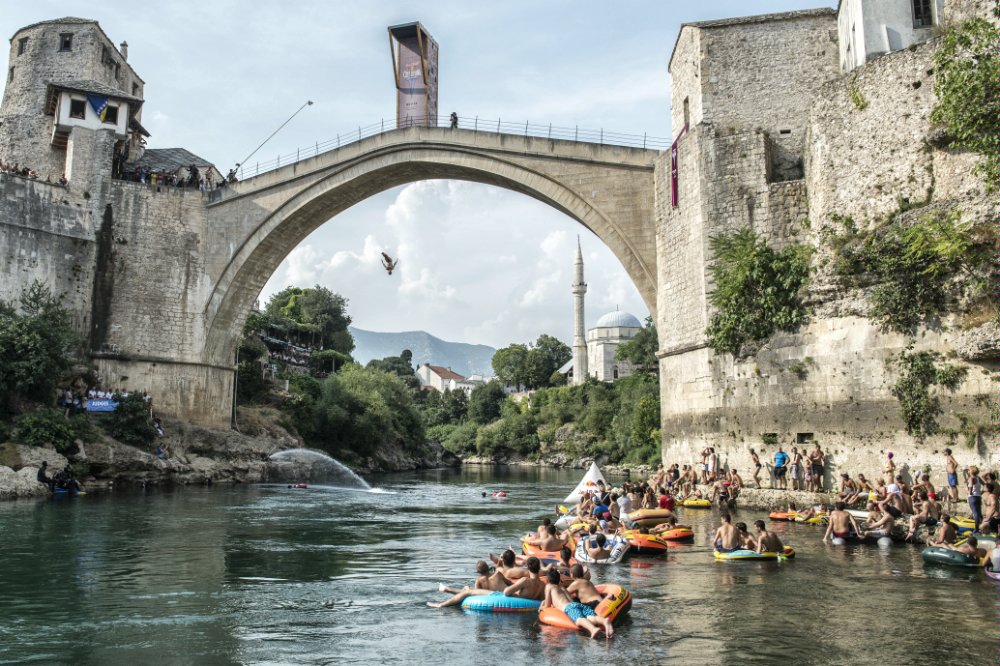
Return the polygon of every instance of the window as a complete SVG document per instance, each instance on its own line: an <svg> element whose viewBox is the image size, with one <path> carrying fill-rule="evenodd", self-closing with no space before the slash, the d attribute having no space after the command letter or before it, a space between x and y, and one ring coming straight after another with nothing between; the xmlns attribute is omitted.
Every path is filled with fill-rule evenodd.
<svg viewBox="0 0 1000 666"><path fill-rule="evenodd" d="M59 37L60 41L59 42L59 51L72 51L72 45L73 33L61 33Z"/></svg>
<svg viewBox="0 0 1000 666"><path fill-rule="evenodd" d="M86 102L83 100L71 99L69 114L70 118L85 119L86 113Z"/></svg>
<svg viewBox="0 0 1000 666"><path fill-rule="evenodd" d="M791 134L791 130L789 129L780 129L779 132L780 135L789 135Z"/></svg>
<svg viewBox="0 0 1000 666"><path fill-rule="evenodd" d="M684 127L689 127L689 98L685 97L683 101L683 115Z"/></svg>
<svg viewBox="0 0 1000 666"><path fill-rule="evenodd" d="M115 106L108 105L105 112L105 117L103 122L106 124L118 124L118 113L119 107Z"/></svg>
<svg viewBox="0 0 1000 666"><path fill-rule="evenodd" d="M132 95L134 96L138 96L139 88L139 87L137 83L133 82L132 85Z"/></svg>
<svg viewBox="0 0 1000 666"><path fill-rule="evenodd" d="M22 37L18 42L18 48L17 55L21 55L25 53L27 47L28 39L27 37Z"/></svg>
<svg viewBox="0 0 1000 666"><path fill-rule="evenodd" d="M114 64L114 71L115 79L120 81L121 77L120 67L120 63L116 62Z"/></svg>
<svg viewBox="0 0 1000 666"><path fill-rule="evenodd" d="M914 28L921 28L933 26L932 6L932 0L912 0L913 10L913 24Z"/></svg>
<svg viewBox="0 0 1000 666"><path fill-rule="evenodd" d="M813 442L814 437L814 433L796 433L796 444L805 444Z"/></svg>
<svg viewBox="0 0 1000 666"><path fill-rule="evenodd" d="M9 72L8 81L13 81L14 73L14 69L15 69L12 65L9 69Z"/></svg>

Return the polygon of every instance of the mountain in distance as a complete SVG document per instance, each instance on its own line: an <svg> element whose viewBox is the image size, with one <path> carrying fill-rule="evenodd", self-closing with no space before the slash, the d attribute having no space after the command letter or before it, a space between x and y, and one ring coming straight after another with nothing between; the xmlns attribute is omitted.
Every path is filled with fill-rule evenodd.
<svg viewBox="0 0 1000 666"><path fill-rule="evenodd" d="M496 350L489 346L445 341L424 331L391 332L373 332L350 326L349 331L355 340L355 348L351 356L363 366L373 359L379 359L391 356L397 356L405 349L409 349L413 355L412 363L415 368L426 363L449 368L466 377L477 374L489 377L493 375L491 360Z"/></svg>

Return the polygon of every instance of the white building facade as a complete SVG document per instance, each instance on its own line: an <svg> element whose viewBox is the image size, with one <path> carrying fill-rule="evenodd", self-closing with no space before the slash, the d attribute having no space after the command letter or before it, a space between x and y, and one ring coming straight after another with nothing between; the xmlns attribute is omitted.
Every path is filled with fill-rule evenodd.
<svg viewBox="0 0 1000 666"><path fill-rule="evenodd" d="M928 40L932 37L934 27L940 25L944 12L944 0L841 0L838 9L838 28L841 71L848 72L863 65L868 61L887 53L900 50Z"/></svg>
<svg viewBox="0 0 1000 666"><path fill-rule="evenodd" d="M615 359L619 345L636 337L642 328L642 323L633 315L626 312L616 311L605 314L599 319L594 327L587 331L587 350L589 374L600 381L612 382L635 372L631 363Z"/></svg>

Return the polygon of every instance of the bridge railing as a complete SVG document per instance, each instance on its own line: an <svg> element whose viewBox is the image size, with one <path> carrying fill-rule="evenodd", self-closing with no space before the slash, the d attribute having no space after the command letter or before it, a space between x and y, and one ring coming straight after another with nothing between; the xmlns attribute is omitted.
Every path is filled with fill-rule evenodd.
<svg viewBox="0 0 1000 666"><path fill-rule="evenodd" d="M488 119L477 117L459 117L456 125L452 125L450 116L440 116L425 124L423 118L405 119L401 122L394 119L384 119L380 122L358 127L328 140L307 146L269 160L240 165L236 175L242 180L355 143L365 138L408 127L425 126L444 128L456 127L460 129L492 134L501 134L582 142L602 145L664 150L670 148L671 140L667 138L607 131L603 129L592 129L496 119Z"/></svg>

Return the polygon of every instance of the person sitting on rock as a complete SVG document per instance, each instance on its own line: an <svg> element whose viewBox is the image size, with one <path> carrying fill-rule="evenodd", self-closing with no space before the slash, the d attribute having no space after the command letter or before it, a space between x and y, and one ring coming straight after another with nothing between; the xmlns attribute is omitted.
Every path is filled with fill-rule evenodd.
<svg viewBox="0 0 1000 666"><path fill-rule="evenodd" d="M36 478L39 483L43 483L49 488L50 492L54 489L54 481L47 473L48 465L47 461L43 461L40 468L38 470Z"/></svg>
<svg viewBox="0 0 1000 666"><path fill-rule="evenodd" d="M948 547L954 544L957 534L955 527L950 522L951 519L950 514L941 514L937 532L933 537L927 540L928 546Z"/></svg>

